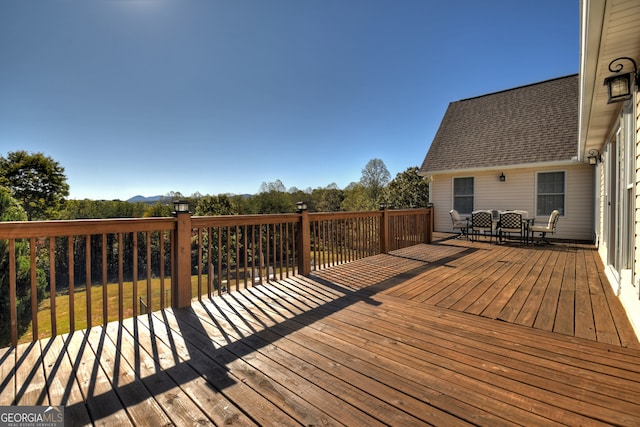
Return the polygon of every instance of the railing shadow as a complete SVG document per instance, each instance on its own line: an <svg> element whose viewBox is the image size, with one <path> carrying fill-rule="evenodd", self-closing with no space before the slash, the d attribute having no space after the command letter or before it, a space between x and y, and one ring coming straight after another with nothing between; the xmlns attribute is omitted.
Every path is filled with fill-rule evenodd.
<svg viewBox="0 0 640 427"><path fill-rule="evenodd" d="M259 286L198 302L194 300L189 308L177 310L167 309L120 322L94 328L94 332L74 332L83 335L74 352L76 359L71 359L72 373L83 369L91 380L85 386L85 401L70 402L71 381L77 381L77 375L70 374L59 404L66 405L66 414L83 414L88 410L94 423L112 414L123 407L127 410L165 394L172 393L193 400L191 406L208 415L215 424L241 418L250 418L250 414L234 403L238 396L257 394L253 384L268 380L257 376L257 369L252 369L247 357L272 345L278 340L301 330L322 319L360 302L373 305L380 304L373 297L378 293L407 279L475 252L478 248L461 248L441 258L429 261L401 253L388 255L418 262L418 266L384 278L368 286L358 288L322 278L315 274L278 281L285 287L296 288L317 282L323 287L306 292L306 296L295 297L290 293L263 286ZM59 371L63 357L67 357L73 333L65 337L58 358L49 371L48 386ZM113 393L101 392L96 387L102 371L108 374L108 379L123 406L113 405ZM217 412L206 406L207 399L188 392L196 389L200 392L222 400L227 409ZM35 372L19 387L17 394L18 402L34 377ZM281 419L269 420L276 423L292 422L283 411ZM84 356L89 347L96 357L90 361ZM168 414L169 418L194 416L198 414ZM24 354L16 362L16 370L27 359ZM230 365L246 366L247 371L230 369ZM109 360L112 355L105 349L115 347L115 360ZM5 378L0 385L1 393L8 383ZM207 389L196 385L201 379L206 383ZM122 381L130 373L135 378ZM101 407L98 413L92 409L97 406ZM43 356L48 351L47 347L42 350ZM176 388L182 389L181 395Z"/></svg>

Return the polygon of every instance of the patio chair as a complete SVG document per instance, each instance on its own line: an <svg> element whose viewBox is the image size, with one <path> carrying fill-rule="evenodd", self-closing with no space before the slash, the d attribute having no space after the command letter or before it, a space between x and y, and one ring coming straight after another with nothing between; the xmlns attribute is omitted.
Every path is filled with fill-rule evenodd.
<svg viewBox="0 0 640 427"><path fill-rule="evenodd" d="M462 218L457 210L453 209L449 212L452 220L452 228L455 230L459 230L460 234L455 238L460 238L466 236L468 241L469 220L465 218Z"/></svg>
<svg viewBox="0 0 640 427"><path fill-rule="evenodd" d="M530 227L533 239L533 233L540 233L540 237L535 244L542 244L543 241L546 244L552 244L546 238L547 233L554 234L556 229L557 222L559 218L559 211L554 209L551 213L547 224L538 226L534 225Z"/></svg>
<svg viewBox="0 0 640 427"><path fill-rule="evenodd" d="M489 237L489 242L491 242L493 237L494 225L492 218L492 211L476 211L472 212L470 232L474 235L479 236L480 232L484 234L486 239L487 233Z"/></svg>
<svg viewBox="0 0 640 427"><path fill-rule="evenodd" d="M525 230L522 213L516 212L502 212L500 214L498 234L499 238L499 241L501 244L504 238L510 237L514 234L519 234L520 241L524 243L526 238L525 234Z"/></svg>

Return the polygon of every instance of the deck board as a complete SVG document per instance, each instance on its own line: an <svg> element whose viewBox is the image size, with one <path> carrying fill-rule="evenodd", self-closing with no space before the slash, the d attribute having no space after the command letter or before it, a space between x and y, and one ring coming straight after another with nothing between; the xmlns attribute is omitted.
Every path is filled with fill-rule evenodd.
<svg viewBox="0 0 640 427"><path fill-rule="evenodd" d="M17 405L49 405L49 401L45 386L46 382L42 360L41 346L42 342L37 342L27 343L18 345L16 351L16 358L19 362L16 367L16 396L15 401Z"/></svg>
<svg viewBox="0 0 640 427"><path fill-rule="evenodd" d="M7 406L15 404L15 383L16 377L15 373L16 349L12 347L8 347L0 350L0 391L0 405Z"/></svg>
<svg viewBox="0 0 640 427"><path fill-rule="evenodd" d="M602 271L602 266L590 245L560 244L547 247L499 245L461 240L444 240L432 245L421 245L314 272L308 277L295 276L224 295L193 301L191 308L165 310L0 351L0 404L64 404L71 425L369 425L474 425L497 426L524 425L640 425L640 346Z"/></svg>
<svg viewBox="0 0 640 427"><path fill-rule="evenodd" d="M47 349L43 360L43 364L47 381L47 389L51 405L57 406L61 405L67 407L67 416L76 421L76 425L84 425L92 422L87 407L83 404L84 399L74 375L71 363L66 353L66 344L62 336L52 337L41 341L42 347Z"/></svg>

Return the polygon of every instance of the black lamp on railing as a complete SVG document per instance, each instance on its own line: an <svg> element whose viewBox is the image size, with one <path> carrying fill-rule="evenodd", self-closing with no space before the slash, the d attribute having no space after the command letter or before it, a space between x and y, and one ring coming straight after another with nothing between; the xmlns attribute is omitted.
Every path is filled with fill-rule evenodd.
<svg viewBox="0 0 640 427"><path fill-rule="evenodd" d="M176 215L179 213L188 213L189 211L189 202L185 200L176 200L173 202L174 206L174 215Z"/></svg>
<svg viewBox="0 0 640 427"><path fill-rule="evenodd" d="M307 204L303 201L300 201L296 203L296 212L299 213L300 213L307 210L308 208Z"/></svg>
<svg viewBox="0 0 640 427"><path fill-rule="evenodd" d="M380 210L384 210L388 207L387 203L383 202L381 202L379 208Z"/></svg>
<svg viewBox="0 0 640 427"><path fill-rule="evenodd" d="M587 158L590 165L595 165L600 162L601 162L601 156L598 150L594 149L593 149L589 151L589 155Z"/></svg>
<svg viewBox="0 0 640 427"><path fill-rule="evenodd" d="M605 78L604 83L608 88L608 103L618 102L627 100L632 97L632 84L636 84L636 88L640 87L640 77L635 60L629 57L621 57L611 61L608 68L610 72L613 72L617 74ZM633 65L633 72L620 73L624 68L624 64L621 62L625 60L628 61Z"/></svg>

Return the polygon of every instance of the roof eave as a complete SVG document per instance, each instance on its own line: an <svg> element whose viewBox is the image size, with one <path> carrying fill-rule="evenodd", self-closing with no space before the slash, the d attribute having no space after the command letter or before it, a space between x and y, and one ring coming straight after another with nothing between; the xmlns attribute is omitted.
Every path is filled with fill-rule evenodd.
<svg viewBox="0 0 640 427"><path fill-rule="evenodd" d="M640 3L627 0L581 0L580 69L579 127L578 156L579 160L585 160L588 152L594 149L601 151L609 136L612 126L618 115L623 103L607 104L607 90L603 83L605 78L613 73L607 68L613 59L624 56L636 58L640 57L640 28L635 17L640 16Z"/></svg>
<svg viewBox="0 0 640 427"><path fill-rule="evenodd" d="M520 169L559 167L571 166L579 164L585 164L585 163L577 160L577 158L567 159L567 160L520 164L504 165L497 165L484 167L472 168L451 169L430 171L424 171L422 170L417 173L421 176L450 175L457 175L500 170L501 171Z"/></svg>

